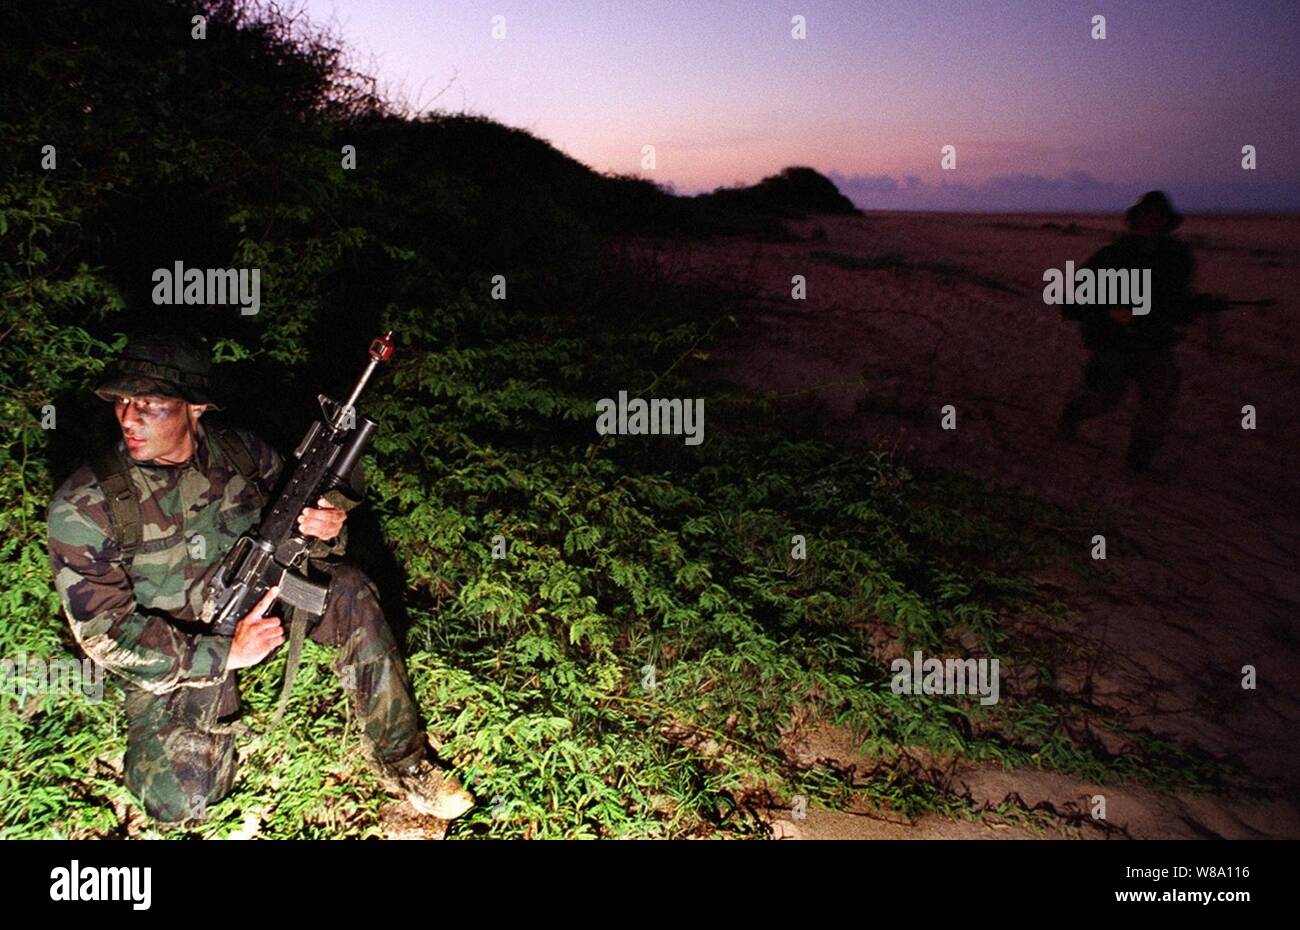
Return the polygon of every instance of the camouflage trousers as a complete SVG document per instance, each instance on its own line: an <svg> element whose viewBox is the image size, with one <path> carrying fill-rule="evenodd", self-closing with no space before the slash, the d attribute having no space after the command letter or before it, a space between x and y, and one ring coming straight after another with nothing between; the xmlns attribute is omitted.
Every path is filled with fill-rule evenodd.
<svg viewBox="0 0 1300 930"><path fill-rule="evenodd" d="M1132 427L1127 455L1130 465L1140 468L1147 467L1161 446L1168 432L1180 385L1180 374L1172 350L1127 351L1109 350L1093 353L1085 368L1083 382L1063 411L1058 426L1063 434L1072 435L1080 422L1112 410L1123 400L1129 381L1137 384L1138 408Z"/></svg>
<svg viewBox="0 0 1300 930"><path fill-rule="evenodd" d="M125 759L125 783L153 818L167 822L204 818L207 806L226 796L234 785L237 765L232 720L239 710L237 673L231 673L222 683L200 688L183 687L164 694L154 694L132 687L127 690L128 744ZM347 564L320 565L332 577L326 611L308 632L313 641L340 649L335 666L369 749L378 759L398 763L418 757L424 750L423 731L406 667L391 629L384 618L375 586L363 572Z"/></svg>

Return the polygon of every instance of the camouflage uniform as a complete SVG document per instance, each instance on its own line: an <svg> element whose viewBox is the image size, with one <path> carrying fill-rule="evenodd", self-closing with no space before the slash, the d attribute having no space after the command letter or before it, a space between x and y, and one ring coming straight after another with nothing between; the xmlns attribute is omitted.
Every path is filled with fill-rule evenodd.
<svg viewBox="0 0 1300 930"><path fill-rule="evenodd" d="M235 780L236 761L231 719L239 710L237 672L225 669L231 639L209 634L198 618L205 582L234 542L259 521L263 494L269 497L284 464L277 452L248 431L236 430L257 465L258 481L247 481L200 421L195 454L180 466L133 461L128 473L142 511L143 543L125 568L105 497L89 465L80 466L55 493L47 512L51 564L62 605L76 639L89 657L124 680L129 730L125 766L125 782L151 815L167 822L202 816L205 807L228 794ZM309 553L315 565L333 578L326 610L310 633L314 641L341 649L336 666L372 753L383 761L401 763L421 756L425 742L405 664L380 606L376 589L364 573L349 565L314 561L345 552L347 524L334 542L315 541ZM349 510L357 502L334 490L325 496L335 505ZM127 462L124 441L116 446Z"/></svg>
<svg viewBox="0 0 1300 930"><path fill-rule="evenodd" d="M1114 409L1122 401L1130 381L1137 385L1138 405L1126 457L1131 469L1146 470L1167 435L1179 391L1180 375L1173 348L1183 338L1180 329L1192 323L1202 310L1190 291L1196 264L1190 247L1168 234L1182 221L1163 194L1153 191L1128 212L1130 225L1138 209L1157 209L1166 217L1166 231L1153 238L1127 234L1096 252L1080 267L1091 269L1150 269L1151 275L1148 314L1132 316L1126 324L1112 320L1107 307L1062 305L1063 318L1079 322L1085 346L1090 354L1080 383L1057 420L1060 434L1073 438L1081 422Z"/></svg>

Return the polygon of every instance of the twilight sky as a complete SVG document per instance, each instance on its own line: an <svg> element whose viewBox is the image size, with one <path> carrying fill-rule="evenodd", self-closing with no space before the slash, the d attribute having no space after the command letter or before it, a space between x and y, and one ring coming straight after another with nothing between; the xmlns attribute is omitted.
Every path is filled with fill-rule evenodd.
<svg viewBox="0 0 1300 930"><path fill-rule="evenodd" d="M531 131L595 170L639 174L687 194L759 179L790 164L807 164L828 175L857 205L868 208L990 210L1118 210L1147 188L1165 188L1181 210L1300 209L1300 0L1011 2L899 0L490 0L305 0L311 19L335 26L386 88L418 108L473 112ZM956 145L957 170L940 170L940 147ZM1241 148L1256 146L1258 169L1241 169ZM656 146L656 169L640 169L644 144ZM807 39L791 38L791 17L806 17ZM1090 38L1095 14L1106 16L1106 39ZM505 17L505 37L492 38L493 16Z"/></svg>

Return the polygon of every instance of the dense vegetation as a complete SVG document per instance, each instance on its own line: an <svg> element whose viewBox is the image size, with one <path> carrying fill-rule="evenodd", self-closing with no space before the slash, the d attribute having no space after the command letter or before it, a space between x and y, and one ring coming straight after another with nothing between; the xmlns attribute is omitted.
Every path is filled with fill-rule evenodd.
<svg viewBox="0 0 1300 930"><path fill-rule="evenodd" d="M1047 657L1010 634L1012 623L1062 614L1030 576L1074 548L1071 518L1026 501L1003 499L959 477L914 473L885 455L838 448L795 411L725 391L706 379L709 341L744 324L734 294L649 275L606 247L612 235L776 234L805 193L823 211L841 206L801 168L746 193L679 199L641 179L600 177L532 136L471 116L415 116L377 98L336 42L278 14L236 3L14 1L0 9L0 135L6 155L0 179L0 400L6 432L0 451L0 655L68 655L75 649L49 579L43 518L50 492L113 424L87 389L125 333L144 327L198 330L214 339L230 415L287 451L297 442L318 391L339 392L355 375L373 333L394 329L399 355L368 403L384 427L366 464L371 507L356 514L351 551L381 585L434 736L484 800L452 834L511 836L761 835L757 805L844 804L854 793L901 812L979 813L898 757L904 748L1173 785L1215 777L1173 748L1130 733L1116 755L1076 722L1084 712L1056 689ZM310 643L285 724L243 743L239 787L195 833L324 836L379 834L384 796L363 767L327 651ZM101 704L50 696L0 708L0 836L125 835L135 805L119 781L125 724L115 685ZM999 702L892 694L887 659L911 649L1000 656L1012 675ZM594 401L618 394L707 398L707 442L695 448L669 437L597 437ZM152 306L150 271L181 260L188 266L261 268L262 310ZM865 752L857 773L797 764L782 750L782 735L817 720L850 728ZM282 654L242 676L248 720L264 728L284 667ZM195 8L208 16L206 39L190 39ZM509 299L491 299L492 276L505 276ZM791 559L793 535L806 536L808 558ZM356 171L340 165L344 145L356 146ZM492 537L507 540L508 558L492 559ZM42 169L44 145L55 146L57 168ZM40 425L47 404L58 414L54 430Z"/></svg>

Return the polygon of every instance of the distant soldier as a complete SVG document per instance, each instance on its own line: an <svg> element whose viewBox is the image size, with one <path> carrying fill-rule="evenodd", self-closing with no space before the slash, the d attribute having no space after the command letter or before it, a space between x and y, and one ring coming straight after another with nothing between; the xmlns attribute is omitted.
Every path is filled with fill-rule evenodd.
<svg viewBox="0 0 1300 930"><path fill-rule="evenodd" d="M1183 221L1163 192L1153 191L1144 195L1125 215L1131 231L1096 253L1082 266L1093 269L1151 269L1151 302L1146 315L1135 315L1129 306L1062 306L1064 319L1080 321L1084 344L1091 354L1084 370L1083 382L1065 406L1057 426L1062 438L1074 439L1080 422L1113 409L1122 400L1130 380L1138 386L1138 408L1125 458L1133 471L1146 471L1165 437L1179 389L1180 375L1173 348L1183 338L1179 328L1187 325L1203 312L1220 308L1190 291L1196 262L1188 245L1170 235Z"/></svg>
<svg viewBox="0 0 1300 930"><path fill-rule="evenodd" d="M49 551L56 587L74 635L86 654L125 683L128 727L124 782L152 816L165 822L204 818L206 807L230 793L236 774L235 735L239 698L236 670L260 663L284 641L280 620L265 615L271 593L239 622L233 637L216 636L199 620L205 584L235 540L257 524L284 465L279 453L249 431L202 425L201 414L217 407L208 391L209 353L200 342L177 337L147 336L130 342L95 392L113 405L123 438L74 472L55 493L48 510ZM330 599L310 634L313 641L340 648L337 664L372 762L388 789L405 795L419 811L445 820L460 816L474 799L432 762L403 660L368 576L351 565L319 560L345 552L347 510L360 502L336 489L299 515L299 532L313 539L311 563L331 576Z"/></svg>

